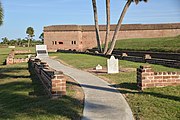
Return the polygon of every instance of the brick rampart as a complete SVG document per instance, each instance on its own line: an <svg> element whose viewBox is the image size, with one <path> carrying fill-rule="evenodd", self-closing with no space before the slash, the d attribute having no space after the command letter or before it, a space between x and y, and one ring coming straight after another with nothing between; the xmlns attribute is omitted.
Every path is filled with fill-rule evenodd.
<svg viewBox="0 0 180 120"><path fill-rule="evenodd" d="M35 58L31 58L29 61L29 69L32 69L36 74L41 81L45 89L50 97L59 97L63 95L66 95L66 80L64 75L63 72L59 71L55 71L54 69L50 68L48 64L45 62L43 62L39 59Z"/></svg>
<svg viewBox="0 0 180 120"><path fill-rule="evenodd" d="M171 29L180 29L180 23L168 23L166 24L123 24L121 27L120 31L137 30L154 30ZM93 25L51 25L53 26L48 26L44 27L44 30L45 32L50 31L84 31L82 32L89 31L95 31L95 26ZM106 25L99 25L100 32L101 31L106 31ZM110 28L111 31L114 31L116 27L116 25L111 25Z"/></svg>
<svg viewBox="0 0 180 120"><path fill-rule="evenodd" d="M59 49L63 50L67 50L72 49L70 50L84 51L87 49L89 49L97 46L96 37L96 35L94 25L55 25L51 26L48 26L44 27L44 44L48 46L48 50L57 50ZM169 24L129 24L123 25L118 33L117 39L120 40L120 39L139 38L148 38L167 37L171 37L175 36L180 35L180 23L173 23ZM100 25L100 31L101 43L104 44L104 42L106 34L106 26L104 25ZM111 25L110 35L110 39L112 38L116 26L115 25Z"/></svg>
<svg viewBox="0 0 180 120"><path fill-rule="evenodd" d="M146 88L157 87L171 86L180 85L180 72L154 72L150 66L139 66L141 67L137 69L137 85L140 90L142 90Z"/></svg>

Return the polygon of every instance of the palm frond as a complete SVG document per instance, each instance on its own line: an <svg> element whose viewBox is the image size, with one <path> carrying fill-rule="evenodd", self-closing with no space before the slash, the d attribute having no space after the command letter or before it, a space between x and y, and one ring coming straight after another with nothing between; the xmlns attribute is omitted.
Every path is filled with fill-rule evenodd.
<svg viewBox="0 0 180 120"><path fill-rule="evenodd" d="M134 4L137 4L142 1L147 2L149 1L147 0L131 0L131 1L136 3Z"/></svg>

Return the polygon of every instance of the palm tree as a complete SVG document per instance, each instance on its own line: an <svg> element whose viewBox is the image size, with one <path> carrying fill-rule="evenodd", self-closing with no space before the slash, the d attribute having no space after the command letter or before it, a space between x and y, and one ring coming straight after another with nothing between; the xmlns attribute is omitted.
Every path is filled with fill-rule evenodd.
<svg viewBox="0 0 180 120"><path fill-rule="evenodd" d="M3 21L3 11L2 6L0 1L0 27L2 25Z"/></svg>
<svg viewBox="0 0 180 120"><path fill-rule="evenodd" d="M96 0L92 0L93 9L94 13L94 17L95 27L96 35L97 43L99 51L100 52L102 52L101 43L99 29L98 21L98 17L97 13L98 15L97 11Z"/></svg>
<svg viewBox="0 0 180 120"><path fill-rule="evenodd" d="M107 20L106 31L105 43L104 52L103 51L104 55L107 51L108 49L109 38L110 28L110 0L106 0L106 16Z"/></svg>
<svg viewBox="0 0 180 120"><path fill-rule="evenodd" d="M122 24L123 19L131 3L131 2L135 2L137 4L141 1L147 2L149 0L127 0L127 1L121 14L117 25L114 33L110 47L107 53L107 54L111 54L113 50L117 39L117 34L118 36L117 32L118 33Z"/></svg>
<svg viewBox="0 0 180 120"><path fill-rule="evenodd" d="M28 34L28 48L30 46L30 42L34 36L34 29L32 27L28 27L26 31L26 34Z"/></svg>

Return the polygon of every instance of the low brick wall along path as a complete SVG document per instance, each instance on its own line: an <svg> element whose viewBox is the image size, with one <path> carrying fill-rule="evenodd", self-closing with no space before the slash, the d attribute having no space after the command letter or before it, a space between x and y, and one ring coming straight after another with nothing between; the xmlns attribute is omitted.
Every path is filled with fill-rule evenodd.
<svg viewBox="0 0 180 120"><path fill-rule="evenodd" d="M83 89L85 96L84 107L83 116L82 120L134 120L132 112L129 106L124 98L115 88L109 86L111 85L109 84L103 80L87 72L82 71L74 68L68 67L62 64L55 60L53 60L49 58L43 58L42 60L47 62L49 66L58 71L60 70L61 71L65 74L69 76L75 80L80 84Z"/></svg>
<svg viewBox="0 0 180 120"><path fill-rule="evenodd" d="M49 96L55 98L62 97L60 96L66 95L66 80L64 76L63 72L59 71L55 71L54 69L50 68L48 64L45 62L44 62L37 58L30 58L29 63L29 70L31 74L33 70L34 71L36 75L37 75L44 87Z"/></svg>
<svg viewBox="0 0 180 120"><path fill-rule="evenodd" d="M146 88L157 87L171 86L180 85L180 72L154 72L150 66L139 66L141 67L137 69L137 84L140 90L142 90Z"/></svg>

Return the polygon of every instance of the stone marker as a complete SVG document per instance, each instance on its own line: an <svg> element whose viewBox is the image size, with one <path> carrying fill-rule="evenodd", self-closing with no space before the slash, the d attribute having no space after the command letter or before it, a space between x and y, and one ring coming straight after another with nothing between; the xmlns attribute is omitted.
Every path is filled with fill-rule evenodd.
<svg viewBox="0 0 180 120"><path fill-rule="evenodd" d="M122 53L122 57L127 57L129 55L126 53Z"/></svg>
<svg viewBox="0 0 180 120"><path fill-rule="evenodd" d="M30 54L26 56L29 58L31 58L32 54Z"/></svg>
<svg viewBox="0 0 180 120"><path fill-rule="evenodd" d="M111 58L107 60L107 63L108 73L119 73L119 69L118 60L117 58L116 60L114 56L111 56Z"/></svg>
<svg viewBox="0 0 180 120"><path fill-rule="evenodd" d="M145 54L144 59L151 59L151 55L149 54Z"/></svg>
<svg viewBox="0 0 180 120"><path fill-rule="evenodd" d="M102 70L102 67L99 63L96 67L96 70Z"/></svg>
<svg viewBox="0 0 180 120"><path fill-rule="evenodd" d="M14 46L8 46L8 48L14 49L16 47Z"/></svg>
<svg viewBox="0 0 180 120"><path fill-rule="evenodd" d="M37 56L35 57L39 58L44 57L49 57L48 54L47 49L47 45L36 45L36 52Z"/></svg>

